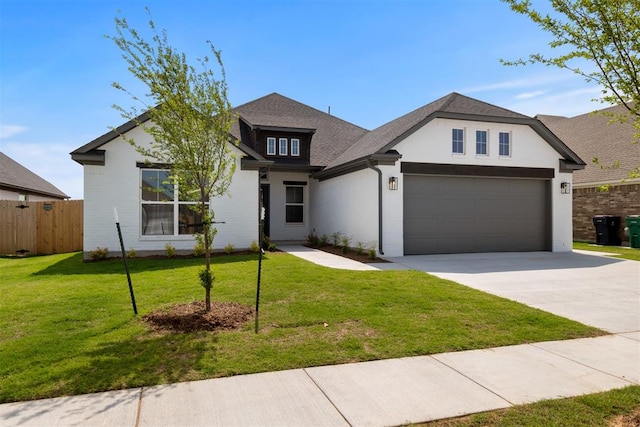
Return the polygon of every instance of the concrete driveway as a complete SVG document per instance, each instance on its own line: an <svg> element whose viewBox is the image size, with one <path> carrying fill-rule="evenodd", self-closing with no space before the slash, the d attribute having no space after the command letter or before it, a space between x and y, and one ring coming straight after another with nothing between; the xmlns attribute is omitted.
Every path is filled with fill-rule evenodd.
<svg viewBox="0 0 640 427"><path fill-rule="evenodd" d="M479 290L523 303L527 305L614 333L640 331L640 262L615 259L593 252L576 251L565 253L537 252L521 253L498 253L431 255L419 255L389 258L393 262L414 269L427 272L436 276L454 281Z"/></svg>

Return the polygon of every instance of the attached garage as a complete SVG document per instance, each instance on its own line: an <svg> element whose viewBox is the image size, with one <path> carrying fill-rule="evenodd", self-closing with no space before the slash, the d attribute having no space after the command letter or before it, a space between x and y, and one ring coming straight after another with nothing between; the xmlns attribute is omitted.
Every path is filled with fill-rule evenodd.
<svg viewBox="0 0 640 427"><path fill-rule="evenodd" d="M404 250L405 255L419 254L527 251L542 251L551 250L551 201L550 187L553 169L509 168L482 166L403 164L404 178L403 212L403 224ZM422 170L422 174L410 173Z"/></svg>

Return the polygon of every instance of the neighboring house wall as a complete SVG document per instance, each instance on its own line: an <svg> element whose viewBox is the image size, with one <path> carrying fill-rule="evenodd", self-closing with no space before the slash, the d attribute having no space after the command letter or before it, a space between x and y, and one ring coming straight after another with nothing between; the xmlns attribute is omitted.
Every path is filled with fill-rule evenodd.
<svg viewBox="0 0 640 427"><path fill-rule="evenodd" d="M622 242L628 242L629 238L623 232L625 225L625 217L631 215L640 215L640 184L626 184L624 185L612 185L605 189L599 189L594 187L580 188L574 188L573 192L574 230L574 239L581 241L596 242L596 236L595 227L593 223L593 217L597 215L612 215L621 217L621 225L619 231Z"/></svg>
<svg viewBox="0 0 640 427"><path fill-rule="evenodd" d="M125 249L135 249L139 254L164 253L164 245L169 242L177 250L192 252L196 241L192 235L141 236L141 173L137 163L145 160L131 145L119 137L100 147L105 150L105 166L84 165L85 200L84 217L85 230L84 237L84 248L85 254L99 247L106 247L112 252L117 253L120 247L115 225L113 207L117 209L124 240ZM232 197L225 196L219 197L225 202L218 204L214 198L210 203L215 212L215 220L226 222L215 225L218 231L214 241L214 248L221 248L230 243L239 249L249 247L252 241L258 239L258 171L242 171L239 164L242 153L234 148L237 158L237 166L229 191ZM139 126L127 133L141 145L151 138Z"/></svg>
<svg viewBox="0 0 640 427"><path fill-rule="evenodd" d="M43 196L24 191L25 192L18 192L5 189L0 189L0 200L5 200L18 201L25 200L25 195L27 201L44 201L61 200L61 198L50 196Z"/></svg>
<svg viewBox="0 0 640 427"><path fill-rule="evenodd" d="M391 174L400 177L398 194L403 192L403 182L399 164L403 161L433 163L517 167L554 168L555 176L551 181L552 231L552 251L572 251L571 210L571 195L560 193L560 182L572 183L572 173L559 173L559 154L527 125L493 123L446 119L435 119L409 136L394 147L403 156ZM475 130L488 130L489 149L487 157L475 155ZM465 129L465 155L452 154L452 128ZM512 150L511 157L502 157L498 155L498 132L511 132ZM402 223L402 209L391 209L385 220L393 224ZM393 191L382 191L386 198L396 197ZM398 201L391 199L385 204L394 206ZM393 234L402 236L401 230Z"/></svg>

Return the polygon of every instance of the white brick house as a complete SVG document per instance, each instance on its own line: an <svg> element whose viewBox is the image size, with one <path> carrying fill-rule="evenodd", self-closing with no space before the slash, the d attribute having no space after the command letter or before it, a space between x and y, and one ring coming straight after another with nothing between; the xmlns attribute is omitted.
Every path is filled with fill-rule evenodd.
<svg viewBox="0 0 640 427"><path fill-rule="evenodd" d="M571 251L571 172L584 167L584 162L538 120L453 93L371 131L359 127L275 93L237 107L239 119L231 130L238 162L229 195L210 201L216 216L218 233L213 245L219 249L230 243L240 250L258 239L259 202L262 196L266 213L265 232L274 241L303 241L312 231L319 235L339 232L352 238L352 243L377 241L378 251L385 255L501 251ZM98 247L119 248L113 217L113 206L118 209L126 247L143 254L163 252L167 243L182 251L193 251L194 239L180 202L172 200L158 201L141 189L165 172L150 167L135 149L120 137L121 132L141 143L150 137L130 122L73 151L70 156L84 166L85 192L85 254Z"/></svg>

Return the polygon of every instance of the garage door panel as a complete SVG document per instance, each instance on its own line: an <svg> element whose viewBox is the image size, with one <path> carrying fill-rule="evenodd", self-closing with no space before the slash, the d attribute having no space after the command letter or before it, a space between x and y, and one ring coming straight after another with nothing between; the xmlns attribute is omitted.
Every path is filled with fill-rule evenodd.
<svg viewBox="0 0 640 427"><path fill-rule="evenodd" d="M548 250L550 229L548 181L540 180L525 180L501 178L459 177L405 175L404 180L404 254L522 251Z"/></svg>

